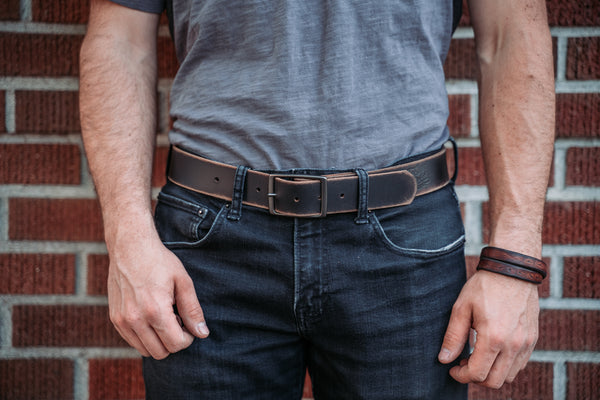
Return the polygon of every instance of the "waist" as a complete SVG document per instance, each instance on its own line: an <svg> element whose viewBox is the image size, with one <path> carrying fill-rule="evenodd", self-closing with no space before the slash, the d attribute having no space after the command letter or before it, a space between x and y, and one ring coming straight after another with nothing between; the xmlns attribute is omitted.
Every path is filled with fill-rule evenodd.
<svg viewBox="0 0 600 400"><path fill-rule="evenodd" d="M303 170L271 171L263 171L248 169L246 173L242 200L244 204L268 210L271 214L292 217L323 217L332 214L358 211L359 204L359 175L352 170L339 172ZM442 188L450 182L446 159L446 152L443 148L438 151L418 159L384 168L367 171L368 183L367 206L369 210L394 207L410 204L416 196L420 196ZM233 199L238 166L212 161L177 147L173 146L170 153L167 176L170 181L184 188L228 201Z"/></svg>

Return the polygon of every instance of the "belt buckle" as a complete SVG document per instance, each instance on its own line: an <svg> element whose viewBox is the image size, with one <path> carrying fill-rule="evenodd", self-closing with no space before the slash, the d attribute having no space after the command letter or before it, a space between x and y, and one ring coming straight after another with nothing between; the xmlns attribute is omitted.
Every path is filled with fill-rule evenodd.
<svg viewBox="0 0 600 400"><path fill-rule="evenodd" d="M275 178L288 179L294 179L315 180L320 182L321 195L320 198L320 213L303 215L300 217L311 218L318 218L325 217L327 213L327 177L323 176L313 175L289 174L269 174L268 179L268 205L270 214L275 215L287 215L279 212L275 209L275 198L277 194L275 191Z"/></svg>

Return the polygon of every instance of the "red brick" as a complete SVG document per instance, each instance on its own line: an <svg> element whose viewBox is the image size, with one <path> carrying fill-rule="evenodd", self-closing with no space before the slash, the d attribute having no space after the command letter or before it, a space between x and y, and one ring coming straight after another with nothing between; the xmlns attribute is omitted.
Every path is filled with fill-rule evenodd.
<svg viewBox="0 0 600 400"><path fill-rule="evenodd" d="M5 21L16 21L20 19L20 0L3 0L0 4L0 20Z"/></svg>
<svg viewBox="0 0 600 400"><path fill-rule="evenodd" d="M75 133L80 132L79 115L78 92L74 91L18 91L15 93L16 111L16 129L17 133L58 133L62 134Z"/></svg>
<svg viewBox="0 0 600 400"><path fill-rule="evenodd" d="M475 43L473 39L454 39L451 43L447 57L444 65L444 69L447 79L464 79L475 80L478 75L478 63L475 48Z"/></svg>
<svg viewBox="0 0 600 400"><path fill-rule="evenodd" d="M566 174L566 184L569 185L594 186L600 186L600 147L586 148L575 147L568 149L567 154L566 165L567 169Z"/></svg>
<svg viewBox="0 0 600 400"><path fill-rule="evenodd" d="M85 23L88 21L89 7L89 1L73 0L54 0L51 2L44 0L31 0L32 16L32 20L37 22L60 23Z"/></svg>
<svg viewBox="0 0 600 400"><path fill-rule="evenodd" d="M567 400L596 399L600 399L600 364L584 363L567 363L567 378L568 382L567 391Z"/></svg>
<svg viewBox="0 0 600 400"><path fill-rule="evenodd" d="M566 78L576 80L595 80L600 79L600 37L580 37L578 38L570 38L568 42L567 59Z"/></svg>
<svg viewBox="0 0 600 400"><path fill-rule="evenodd" d="M541 350L560 350L583 351L600 351L600 343L600 310L542 310L540 316L540 331L539 338L536 349Z"/></svg>
<svg viewBox="0 0 600 400"><path fill-rule="evenodd" d="M545 217L545 221L543 229L543 241L547 244L600 244L600 202L550 202L546 204Z"/></svg>
<svg viewBox="0 0 600 400"><path fill-rule="evenodd" d="M538 286L538 294L540 298L545 298L549 297L550 293L550 285L551 275L548 275L546 279ZM467 274L468 279L475 273L479 258L478 256L467 256L466 258ZM549 266L550 260L544 257L544 261Z"/></svg>
<svg viewBox="0 0 600 400"><path fill-rule="evenodd" d="M16 240L46 240L69 241L103 241L102 219L98 203L95 199L60 199L28 198L14 198L9 200L9 239Z"/></svg>
<svg viewBox="0 0 600 400"><path fill-rule="evenodd" d="M155 152L153 165L152 182L152 187L162 187L166 182L166 165L169 151L169 147L157 147Z"/></svg>
<svg viewBox="0 0 600 400"><path fill-rule="evenodd" d="M457 182L458 185L486 185L486 180L483 161L481 153L481 149L477 147L459 147L459 162Z"/></svg>
<svg viewBox="0 0 600 400"><path fill-rule="evenodd" d="M19 400L27 400L31 399L42 400L66 400L74 398L73 387L73 362L65 359L9 359L7 360L0 360L0 398L4 399Z"/></svg>
<svg viewBox="0 0 600 400"><path fill-rule="evenodd" d="M0 144L0 184L65 184L76 185L81 183L80 175L81 159L80 148L76 145L48 144Z"/></svg>
<svg viewBox="0 0 600 400"><path fill-rule="evenodd" d="M158 61L158 76L162 78L170 78L174 77L178 69L179 65L177 60L173 43L172 39L169 37L159 37L157 43Z"/></svg>
<svg viewBox="0 0 600 400"><path fill-rule="evenodd" d="M53 347L123 347L128 345L120 337L109 321L108 306L52 305L15 305L13 309L12 317L13 321L13 346L18 347L44 346Z"/></svg>
<svg viewBox="0 0 600 400"><path fill-rule="evenodd" d="M70 254L0 254L0 277L0 293L5 294L73 294L75 285L75 257Z"/></svg>
<svg viewBox="0 0 600 400"><path fill-rule="evenodd" d="M560 137L584 137L589 138L596 137L600 137L600 93L582 93L578 94L572 93L562 93L556 95L556 134Z"/></svg>
<svg viewBox="0 0 600 400"><path fill-rule="evenodd" d="M0 72L1 76L46 76L50 77L65 76L77 76L79 69L79 51L83 37L75 35L5 33L0 33Z"/></svg>
<svg viewBox="0 0 600 400"><path fill-rule="evenodd" d="M145 391L142 373L142 363L140 359L100 359L89 361L89 400L101 400L110 399L114 400L141 399L145 399Z"/></svg>
<svg viewBox="0 0 600 400"><path fill-rule="evenodd" d="M470 96L468 95L449 95L449 108L450 112L448 122L451 135L456 138L469 136L471 129L470 121L471 123Z"/></svg>
<svg viewBox="0 0 600 400"><path fill-rule="evenodd" d="M564 260L563 285L563 297L595 298L596 299L600 298L600 255L593 257L566 257Z"/></svg>
<svg viewBox="0 0 600 400"><path fill-rule="evenodd" d="M88 263L87 284L87 293L91 295L107 295L107 287L106 287L108 276L109 256L104 254L92 254L88 256L87 263Z"/></svg>
<svg viewBox="0 0 600 400"><path fill-rule="evenodd" d="M546 0L549 23L552 26L595 26L600 25L600 2L597 0Z"/></svg>
<svg viewBox="0 0 600 400"><path fill-rule="evenodd" d="M548 244L573 244L577 245L588 244L600 244L600 202L548 202L545 207L542 234L543 243ZM489 203L484 203L482 207L483 213L482 221L483 223L483 235L485 243L489 241Z"/></svg>
<svg viewBox="0 0 600 400"><path fill-rule="evenodd" d="M515 381L510 384L506 384L499 390L488 389L477 385L469 385L469 400L507 400L511 399L528 400L553 400L553 365L549 363L530 362L524 370L520 372Z"/></svg>

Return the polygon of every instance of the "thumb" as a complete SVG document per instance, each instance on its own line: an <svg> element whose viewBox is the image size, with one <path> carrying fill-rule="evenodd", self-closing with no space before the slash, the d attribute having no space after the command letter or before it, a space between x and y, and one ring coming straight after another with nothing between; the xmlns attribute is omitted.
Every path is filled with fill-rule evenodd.
<svg viewBox="0 0 600 400"><path fill-rule="evenodd" d="M438 356L439 362L446 364L455 360L461 353L468 339L471 326L471 313L469 307L454 307L450 319L444 338L441 350Z"/></svg>
<svg viewBox="0 0 600 400"><path fill-rule="evenodd" d="M204 315L201 307L199 303L193 283L191 279L187 274L186 276L175 278L175 300L179 314L186 328L195 336L201 338L205 338L209 335L209 331L205 321Z"/></svg>

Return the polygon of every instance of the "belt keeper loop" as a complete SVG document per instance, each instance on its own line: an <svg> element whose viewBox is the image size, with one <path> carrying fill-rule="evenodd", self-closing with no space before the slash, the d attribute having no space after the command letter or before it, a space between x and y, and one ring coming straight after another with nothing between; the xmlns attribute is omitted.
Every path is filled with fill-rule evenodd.
<svg viewBox="0 0 600 400"><path fill-rule="evenodd" d="M244 190L247 170L248 170L248 167L242 166L238 166L235 173L232 201L230 209L227 215L228 220L238 221L240 220L242 211Z"/></svg>
<svg viewBox="0 0 600 400"><path fill-rule="evenodd" d="M355 224L364 224L368 223L368 207L369 185L369 177L367 172L363 168L359 168L354 170L358 177L358 211L357 216L355 219Z"/></svg>

